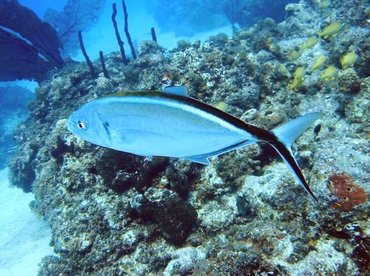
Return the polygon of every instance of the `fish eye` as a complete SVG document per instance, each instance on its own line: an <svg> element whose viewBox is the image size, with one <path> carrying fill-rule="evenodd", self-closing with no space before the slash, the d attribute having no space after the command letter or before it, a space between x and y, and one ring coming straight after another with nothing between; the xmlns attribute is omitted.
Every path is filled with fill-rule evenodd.
<svg viewBox="0 0 370 276"><path fill-rule="evenodd" d="M78 121L77 125L79 129L86 130L87 128L84 122L80 121Z"/></svg>

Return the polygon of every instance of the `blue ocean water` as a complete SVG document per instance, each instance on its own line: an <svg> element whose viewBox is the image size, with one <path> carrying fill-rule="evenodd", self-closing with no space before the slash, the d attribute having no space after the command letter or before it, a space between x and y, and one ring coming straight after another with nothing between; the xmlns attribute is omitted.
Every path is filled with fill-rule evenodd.
<svg viewBox="0 0 370 276"><path fill-rule="evenodd" d="M0 183L3 190L0 215L3 231L0 236L0 275L82 275L366 275L370 271L369 180L370 170L369 147L370 1L306 0L171 0L125 1L103 0L0 0L0 153ZM130 116L129 130L148 126L153 133L190 130L184 134L168 135L179 139L189 137L181 146L190 148L195 140L210 152L188 156L182 150L167 149L172 143L158 145L155 134L146 139L147 132L141 130L137 136L122 132L109 115L117 110L109 105L98 114L98 119L105 118L98 134L81 140L97 119L94 105L86 120L76 119L72 129L70 115L88 102L122 91L153 91L169 93L158 101L161 109L143 110L138 119L134 116L141 107L127 108L117 116L124 123L123 113ZM285 164L275 150L264 144L240 148L251 144L243 140L230 145L224 140L235 137L229 133L216 137L219 125L263 139L274 146L283 157ZM114 150L110 140L124 141L128 136L140 141L141 149L127 150L145 157ZM169 158L149 156L152 148L160 148L165 153L180 152L187 158ZM215 124L195 127L188 121L177 122L177 118L186 118L189 110L199 117L191 117L195 125L206 118ZM32 244L17 255L22 240L17 237L24 237ZM8 183L27 194L26 198L10 189ZM161 108L169 106L179 108L185 114ZM311 120L293 120L310 112ZM215 140L223 144L222 148L210 147ZM34 212L48 224L38 222ZM112 16L119 29L113 29ZM201 105L188 96L206 103ZM119 46L117 31L124 49ZM123 3L128 10L125 19ZM55 252L49 252L48 241ZM112 15L114 4L118 14ZM200 136L204 130L207 140Z"/></svg>
<svg viewBox="0 0 370 276"><path fill-rule="evenodd" d="M0 169L4 169L10 161L11 157L16 152L17 148L17 144L13 136L16 129L21 122L25 120L28 114L28 105L31 101L35 99L34 92L20 86L0 86L0 126L1 132L0 145L0 149L3 154L0 157Z"/></svg>

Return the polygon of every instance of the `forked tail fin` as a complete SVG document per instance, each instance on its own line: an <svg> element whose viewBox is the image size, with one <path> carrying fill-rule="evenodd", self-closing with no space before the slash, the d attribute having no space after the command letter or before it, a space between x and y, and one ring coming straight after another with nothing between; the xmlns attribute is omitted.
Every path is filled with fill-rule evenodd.
<svg viewBox="0 0 370 276"><path fill-rule="evenodd" d="M308 194L310 194L315 201L318 201L314 194L312 192L308 185L296 160L292 152L291 147L294 142L311 124L322 116L323 113L317 112L304 115L292 120L285 124L271 131L274 135L276 139L272 141L268 141L277 151L280 155L286 162L300 184L301 184Z"/></svg>

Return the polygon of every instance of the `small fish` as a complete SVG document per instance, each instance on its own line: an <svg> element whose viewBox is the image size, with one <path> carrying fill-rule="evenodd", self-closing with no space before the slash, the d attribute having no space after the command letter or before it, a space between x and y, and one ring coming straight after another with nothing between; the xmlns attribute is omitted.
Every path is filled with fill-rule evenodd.
<svg viewBox="0 0 370 276"><path fill-rule="evenodd" d="M7 150L7 153L11 153L15 152L18 148L18 146L16 145L11 147L10 146Z"/></svg>
<svg viewBox="0 0 370 276"><path fill-rule="evenodd" d="M305 78L305 68L301 66L298 66L293 74L293 81L289 84L289 88L292 90L296 90L297 88L301 87L304 82Z"/></svg>
<svg viewBox="0 0 370 276"><path fill-rule="evenodd" d="M312 67L312 70L315 71L317 70L324 65L327 59L326 57L327 56L321 55L317 57Z"/></svg>
<svg viewBox="0 0 370 276"><path fill-rule="evenodd" d="M223 111L188 96L185 88L181 86L167 88L161 92L126 92L93 100L85 104L72 114L68 121L68 127L70 131L82 139L97 145L142 156L161 156L182 158L205 165L209 165L209 158L262 141L271 144L288 165L303 188L317 201L309 187L291 151L291 146L297 137L301 135L313 122L321 117L321 113L311 113L300 117L270 131L248 124L237 118Z"/></svg>
<svg viewBox="0 0 370 276"><path fill-rule="evenodd" d="M341 22L335 21L325 27L322 31L318 33L320 37L324 38L325 39L336 36L339 31L341 30L342 26Z"/></svg>
<svg viewBox="0 0 370 276"><path fill-rule="evenodd" d="M321 74L321 79L324 81L331 81L336 79L338 75L338 71L336 67L332 65L329 65Z"/></svg>
<svg viewBox="0 0 370 276"><path fill-rule="evenodd" d="M300 49L303 51L307 49L309 49L313 47L317 44L318 40L316 37L312 36L312 37L307 38L305 42L300 45Z"/></svg>
<svg viewBox="0 0 370 276"><path fill-rule="evenodd" d="M354 65L358 57L354 52L348 52L342 56L340 60L341 64L343 69L345 69Z"/></svg>

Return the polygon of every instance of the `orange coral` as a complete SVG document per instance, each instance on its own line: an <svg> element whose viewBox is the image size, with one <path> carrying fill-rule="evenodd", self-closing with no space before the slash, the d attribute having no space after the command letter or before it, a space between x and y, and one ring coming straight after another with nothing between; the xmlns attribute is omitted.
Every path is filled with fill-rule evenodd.
<svg viewBox="0 0 370 276"><path fill-rule="evenodd" d="M331 203L331 207L345 211L349 211L353 209L357 205L365 203L367 201L368 197L365 191L360 186L356 184L350 176L344 173L333 173L329 178L329 182L328 187L331 193L337 197L337 201Z"/></svg>

